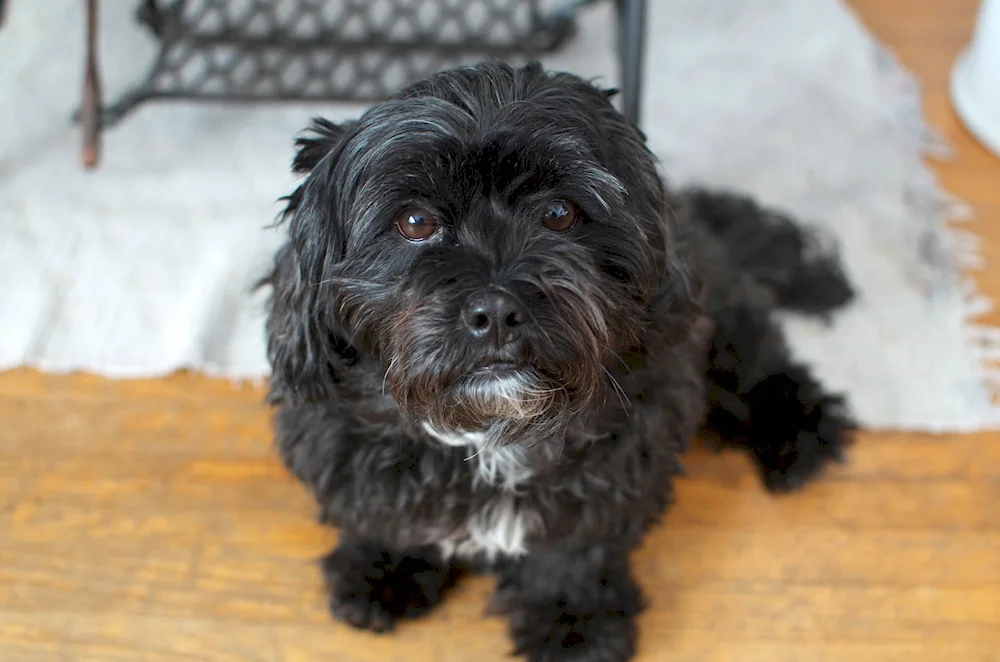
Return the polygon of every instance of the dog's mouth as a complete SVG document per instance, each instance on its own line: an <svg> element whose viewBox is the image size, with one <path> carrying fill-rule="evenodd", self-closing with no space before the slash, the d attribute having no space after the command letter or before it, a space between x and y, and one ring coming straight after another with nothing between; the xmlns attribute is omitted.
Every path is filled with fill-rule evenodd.
<svg viewBox="0 0 1000 662"><path fill-rule="evenodd" d="M475 374L498 376L508 375L520 372L530 371L535 367L526 347L511 345L484 353L479 357L470 373Z"/></svg>
<svg viewBox="0 0 1000 662"><path fill-rule="evenodd" d="M436 389L425 392L415 391L404 392L397 400L405 409L409 403L412 412L440 430L491 431L499 436L494 439L497 443L507 443L529 428L539 430L550 421L557 421L571 395L567 388L545 372L543 367L528 358L513 361L508 357L490 356L474 363L447 381L439 382Z"/></svg>
<svg viewBox="0 0 1000 662"><path fill-rule="evenodd" d="M485 363L473 371L473 375L479 375L499 377L509 376L526 369L528 367L523 362L503 361L494 361Z"/></svg>

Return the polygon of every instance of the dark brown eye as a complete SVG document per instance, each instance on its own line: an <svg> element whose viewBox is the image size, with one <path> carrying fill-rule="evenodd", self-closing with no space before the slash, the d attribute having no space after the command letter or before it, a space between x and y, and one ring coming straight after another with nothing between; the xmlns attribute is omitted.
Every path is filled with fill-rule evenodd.
<svg viewBox="0 0 1000 662"><path fill-rule="evenodd" d="M543 226L547 229L554 232L566 232L576 225L580 217L580 211L576 205L566 200L558 200L549 205L541 219Z"/></svg>
<svg viewBox="0 0 1000 662"><path fill-rule="evenodd" d="M403 212L397 218L396 224L399 231L407 240L417 242L426 240L433 236L438 231L439 226L435 217L429 212L422 210L412 209Z"/></svg>

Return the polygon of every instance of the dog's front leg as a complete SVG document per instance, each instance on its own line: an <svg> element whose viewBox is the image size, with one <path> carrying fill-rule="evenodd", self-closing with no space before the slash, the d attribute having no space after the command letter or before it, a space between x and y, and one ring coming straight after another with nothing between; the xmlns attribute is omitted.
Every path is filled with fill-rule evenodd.
<svg viewBox="0 0 1000 662"><path fill-rule="evenodd" d="M627 550L608 545L597 545L581 549L543 550L498 569L499 580L495 601L496 610L508 616L517 652L532 662L624 662L635 654L637 632L635 620L644 606L640 588L632 577Z"/></svg>
<svg viewBox="0 0 1000 662"><path fill-rule="evenodd" d="M337 547L323 559L322 566L330 597L330 609L335 618L358 628L381 632L391 630L397 618L422 616L437 604L459 576L460 570L443 559L433 547L423 547L397 552L387 551L384 546L342 535Z"/></svg>

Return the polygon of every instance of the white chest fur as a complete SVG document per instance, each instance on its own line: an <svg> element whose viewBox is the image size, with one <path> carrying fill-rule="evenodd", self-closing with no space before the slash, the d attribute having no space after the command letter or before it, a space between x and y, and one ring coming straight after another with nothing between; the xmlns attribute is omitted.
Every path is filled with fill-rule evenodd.
<svg viewBox="0 0 1000 662"><path fill-rule="evenodd" d="M464 528L446 539L439 541L438 546L446 558L453 556L468 558L482 555L491 561L500 556L522 556L528 552L526 541L529 534L537 530L539 523L535 514L518 507L517 497L509 493L501 493L469 517Z"/></svg>
<svg viewBox="0 0 1000 662"><path fill-rule="evenodd" d="M465 461L475 464L475 482L516 491L517 486L531 478L532 473L523 448L515 445L495 447L486 446L484 442L484 434L476 432L440 432L425 422L423 426L426 432L441 443L450 446L467 448L469 453Z"/></svg>
<svg viewBox="0 0 1000 662"><path fill-rule="evenodd" d="M491 560L499 556L520 556L527 553L526 538L540 526L537 515L521 507L516 494L518 486L530 479L532 473L522 448L517 446L487 447L482 433L443 433L425 423L424 428L433 438L447 445L467 448L469 452L466 462L474 462L474 485L500 488L489 501L471 515L463 528L438 544L445 556L472 557L482 555Z"/></svg>

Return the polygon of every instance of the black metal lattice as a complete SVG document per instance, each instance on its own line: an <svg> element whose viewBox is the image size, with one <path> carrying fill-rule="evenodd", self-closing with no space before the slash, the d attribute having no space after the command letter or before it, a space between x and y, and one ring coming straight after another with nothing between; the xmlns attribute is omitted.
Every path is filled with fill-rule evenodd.
<svg viewBox="0 0 1000 662"><path fill-rule="evenodd" d="M522 60L556 48L572 33L574 3L562 2L563 9L544 14L537 0L142 0L138 13L139 20L151 29L160 42L160 52L145 81L101 112L103 125L114 123L143 100L154 98L178 98L241 101L289 100L378 101L399 89L403 85L457 63L490 58Z"/></svg>

